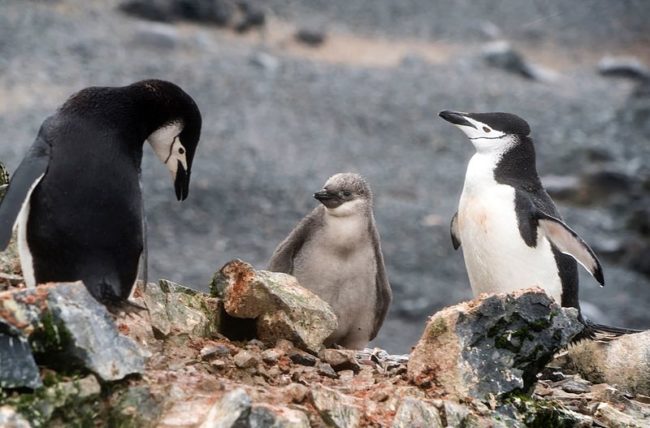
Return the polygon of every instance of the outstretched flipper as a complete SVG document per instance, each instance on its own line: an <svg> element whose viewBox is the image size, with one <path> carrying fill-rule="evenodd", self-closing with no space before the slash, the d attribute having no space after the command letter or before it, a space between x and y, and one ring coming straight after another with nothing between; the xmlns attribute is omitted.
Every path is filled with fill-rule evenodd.
<svg viewBox="0 0 650 428"><path fill-rule="evenodd" d="M50 161L50 145L39 135L12 177L5 195L0 204L0 252L6 249L12 236L12 232L18 216L22 208L29 198L34 189L46 172Z"/></svg>
<svg viewBox="0 0 650 428"><path fill-rule="evenodd" d="M293 274L294 266L294 259L301 249L309 237L308 233L310 226L317 222L322 222L322 218L323 212L318 208L315 209L299 223L286 239L277 246L269 262L268 271Z"/></svg>
<svg viewBox="0 0 650 428"><path fill-rule="evenodd" d="M452 218L450 225L450 231L453 248L456 250L461 246L460 235L458 227L458 212L456 212Z"/></svg>
<svg viewBox="0 0 650 428"><path fill-rule="evenodd" d="M545 213L539 210L536 210L534 216L549 241L560 251L573 257L579 263L604 287L604 278L601 265L593 251L580 237L561 220Z"/></svg>

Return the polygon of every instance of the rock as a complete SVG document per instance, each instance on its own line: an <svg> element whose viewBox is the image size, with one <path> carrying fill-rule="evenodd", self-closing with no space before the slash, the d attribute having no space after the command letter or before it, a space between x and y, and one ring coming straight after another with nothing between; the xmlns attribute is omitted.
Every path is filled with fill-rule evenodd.
<svg viewBox="0 0 650 428"><path fill-rule="evenodd" d="M34 359L30 346L25 337L8 334L0 334L0 388L17 388L21 387L33 389L42 386L39 370ZM0 330L2 332L4 323L0 320Z"/></svg>
<svg viewBox="0 0 650 428"><path fill-rule="evenodd" d="M563 391L571 393L580 394L589 392L591 389L591 383L578 378L576 379L568 379L559 383L558 387L559 386Z"/></svg>
<svg viewBox="0 0 650 428"><path fill-rule="evenodd" d="M594 415L600 421L604 422L605 426L618 427L634 427L643 428L648 426L646 421L644 422L637 419L618 410L609 404L607 403L600 403L596 408Z"/></svg>
<svg viewBox="0 0 650 428"><path fill-rule="evenodd" d="M234 13L234 7L233 2L226 0L198 1L183 0L130 0L122 2L118 8L124 13L141 18L155 21L166 22L172 22L180 20L185 20L213 24L220 26L225 26L230 22Z"/></svg>
<svg viewBox="0 0 650 428"><path fill-rule="evenodd" d="M252 428L309 428L310 424L307 416L304 412L284 407L278 407L266 405L257 405L252 408L249 418L247 427Z"/></svg>
<svg viewBox="0 0 650 428"><path fill-rule="evenodd" d="M311 398L316 409L325 422L329 425L339 428L351 428L360 426L362 413L358 406L351 402L350 396L346 396L335 390L324 386L315 386L311 391Z"/></svg>
<svg viewBox="0 0 650 428"><path fill-rule="evenodd" d="M140 26L134 35L133 42L136 44L141 45L147 48L151 48L165 50L174 49L179 43L180 37L177 29L170 25L166 24L160 24L149 23L149 24Z"/></svg>
<svg viewBox="0 0 650 428"><path fill-rule="evenodd" d="M650 79L650 69L646 66L636 57L622 56L605 56L598 62L598 70L601 75L613 77L621 77L641 80Z"/></svg>
<svg viewBox="0 0 650 428"><path fill-rule="evenodd" d="M31 428L32 426L27 419L26 419L13 408L9 406L0 406L0 426L8 428Z"/></svg>
<svg viewBox="0 0 650 428"><path fill-rule="evenodd" d="M483 58L487 64L524 77L532 80L547 81L554 80L556 76L553 72L531 64L506 41L497 41L486 44L482 53Z"/></svg>
<svg viewBox="0 0 650 428"><path fill-rule="evenodd" d="M139 348L133 340L119 333L111 316L103 305L97 302L88 292L82 282L74 283L56 283L39 286L38 288L13 290L0 293L0 324L5 326L6 333L0 333L0 337L5 337L0 343L9 344L7 336L30 341L31 349L39 363L51 367L63 367L67 370L82 367L96 373L103 381L112 381L121 379L130 374L141 373L144 369L144 360ZM34 384L33 376L25 378L28 384ZM26 353L24 343L19 345L21 352ZM6 354L6 348L0 354Z"/></svg>
<svg viewBox="0 0 650 428"><path fill-rule="evenodd" d="M470 414L470 410L466 407L462 405L446 399L443 403L443 407L445 416L447 422L447 426L454 427L464 426L465 421Z"/></svg>
<svg viewBox="0 0 650 428"><path fill-rule="evenodd" d="M338 375L330 365L330 364L325 363L321 363L317 365L318 374L320 375L334 379L338 378Z"/></svg>
<svg viewBox="0 0 650 428"><path fill-rule="evenodd" d="M444 427L437 408L418 399L411 397L406 397L402 402L393 420L392 428L440 428ZM447 424L450 426L457 426L455 425Z"/></svg>
<svg viewBox="0 0 650 428"><path fill-rule="evenodd" d="M291 349L287 354L293 363L298 364L305 366L309 366L311 367L316 365L317 359L312 355L300 350L296 349Z"/></svg>
<svg viewBox="0 0 650 428"><path fill-rule="evenodd" d="M316 47L322 45L326 39L326 35L324 31L314 29L302 28L295 33L295 39L300 42L309 46Z"/></svg>
<svg viewBox="0 0 650 428"><path fill-rule="evenodd" d="M269 73L273 73L278 70L281 64L280 60L276 57L267 53L263 52L257 52L250 57L249 62L253 65Z"/></svg>
<svg viewBox="0 0 650 428"><path fill-rule="evenodd" d="M215 274L211 286L212 293L223 297L225 312L234 317L256 319L257 338L267 343L274 343L279 339L289 339L300 348L317 353L323 345L323 341L337 328L337 318L330 306L313 293L301 287L295 278L285 274L254 270L250 264L237 260L228 263Z"/></svg>
<svg viewBox="0 0 650 428"><path fill-rule="evenodd" d="M286 395L290 398L292 402L297 403L302 403L306 397L309 392L309 388L301 384L297 383L291 383L285 387L285 391Z"/></svg>
<svg viewBox="0 0 650 428"><path fill-rule="evenodd" d="M271 348L266 350L262 352L262 359L265 363L270 364L275 364L281 357L285 355L285 352L279 349L275 348Z"/></svg>
<svg viewBox="0 0 650 428"><path fill-rule="evenodd" d="M568 364L570 368L575 370L584 378L594 383L606 383L611 384L631 393L650 395L650 330L639 333L620 336L607 342L595 341L583 341L572 346L568 350Z"/></svg>
<svg viewBox="0 0 650 428"><path fill-rule="evenodd" d="M335 371L348 370L352 370L355 372L360 372L360 366L355 357L356 352L351 350L327 349L323 349L319 354L319 358L330 365Z"/></svg>
<svg viewBox="0 0 650 428"><path fill-rule="evenodd" d="M417 385L425 386L432 384L443 387L447 392L461 397L468 396L484 400L510 392L530 390L536 380L536 376L551 359L553 354L584 329L583 325L577 321L577 310L560 307L540 289L528 289L506 294L491 295L444 309L432 316L411 355L408 365L408 376Z"/></svg>
<svg viewBox="0 0 650 428"><path fill-rule="evenodd" d="M167 280L161 279L158 284L149 283L145 289L139 285L136 293L142 296L151 318L151 322L154 333L158 338L165 338L169 336L182 334L203 337L212 337L216 335L221 324L220 311L221 305L218 299Z"/></svg>
<svg viewBox="0 0 650 428"><path fill-rule="evenodd" d="M258 358L255 354L245 350L242 350L234 356L233 360L236 366L240 368L245 368L256 367L259 362Z"/></svg>
<svg viewBox="0 0 650 428"><path fill-rule="evenodd" d="M164 407L152 394L149 388L145 386L131 386L126 389L112 396L109 404L110 410L110 416L115 426L134 427L151 427L156 426Z"/></svg>
<svg viewBox="0 0 650 428"><path fill-rule="evenodd" d="M235 31L239 33L244 33L255 27L263 27L266 22L266 16L264 11L256 4L252 2L242 0L238 2L239 11L241 16L239 21L234 26Z"/></svg>
<svg viewBox="0 0 650 428"><path fill-rule="evenodd" d="M217 344L215 345L210 345L205 347L200 350L200 354L201 358L205 360L210 359L216 357L226 357L231 355L230 348L222 344Z"/></svg>
<svg viewBox="0 0 650 428"><path fill-rule="evenodd" d="M248 427L247 421L251 412L251 399L243 388L238 388L227 394L210 408L209 412L205 420L200 426L202 428L229 428Z"/></svg>

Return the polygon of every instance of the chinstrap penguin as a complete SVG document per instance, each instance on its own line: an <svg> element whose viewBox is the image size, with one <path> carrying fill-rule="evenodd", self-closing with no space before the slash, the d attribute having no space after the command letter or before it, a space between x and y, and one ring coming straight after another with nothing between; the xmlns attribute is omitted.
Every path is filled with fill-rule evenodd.
<svg viewBox="0 0 650 428"><path fill-rule="evenodd" d="M301 285L309 289L331 305L338 318L339 327L325 342L329 347L334 344L353 349L363 349L377 334L386 316L392 296L384 264L380 241L373 214L373 196L367 183L360 175L351 173L339 173L329 178L323 189L313 195L321 204L305 217L276 249L269 263L269 270L291 274L296 277Z"/></svg>
<svg viewBox="0 0 650 428"><path fill-rule="evenodd" d="M193 99L174 83L158 80L146 80L122 87L91 87L74 94L50 117L43 122L36 139L12 177L5 197L0 205L0 250L7 248L14 225L18 226L18 241L21 264L26 284L31 287L41 283L82 280L91 294L103 303L121 303L128 298L136 279L139 258L143 249L143 206L140 183L143 144L146 140L171 173L177 199L184 200L188 195L191 168L201 131L201 114Z"/></svg>
<svg viewBox="0 0 650 428"><path fill-rule="evenodd" d="M562 306L579 308L577 260L601 285L605 285L601 265L591 248L563 222L555 205L543 187L536 170L535 153L528 123L516 115L505 113L467 113L444 111L439 116L463 130L477 150L469 162L458 210L451 222L451 236L455 250L462 245L464 258L473 294L507 292L534 286L541 287Z"/></svg>

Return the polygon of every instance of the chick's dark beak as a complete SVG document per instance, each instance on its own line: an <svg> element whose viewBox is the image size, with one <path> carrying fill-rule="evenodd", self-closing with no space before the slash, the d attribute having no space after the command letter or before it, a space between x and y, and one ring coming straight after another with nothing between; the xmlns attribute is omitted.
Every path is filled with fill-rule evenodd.
<svg viewBox="0 0 650 428"><path fill-rule="evenodd" d="M343 202L339 196L335 193L333 193L326 191L321 191L314 194L314 198L320 201L324 205L328 208L335 208L341 205Z"/></svg>
<svg viewBox="0 0 650 428"><path fill-rule="evenodd" d="M190 176L190 172L185 169L180 161L178 161L176 176L174 182L176 196L179 201L183 201L187 198L189 191Z"/></svg>
<svg viewBox="0 0 650 428"><path fill-rule="evenodd" d="M476 127L466 119L465 114L458 112L446 110L439 113L439 116L445 120L455 125L466 126L471 127L476 129Z"/></svg>

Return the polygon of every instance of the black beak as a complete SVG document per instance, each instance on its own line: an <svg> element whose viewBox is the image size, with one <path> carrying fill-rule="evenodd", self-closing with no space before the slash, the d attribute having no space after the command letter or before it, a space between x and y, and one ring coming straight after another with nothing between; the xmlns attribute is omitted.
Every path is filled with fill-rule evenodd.
<svg viewBox="0 0 650 428"><path fill-rule="evenodd" d="M179 201L183 201L187 198L189 190L190 176L190 172L185 170L183 166L180 161L178 161L176 175L174 183L175 190L176 196Z"/></svg>
<svg viewBox="0 0 650 428"><path fill-rule="evenodd" d="M314 198L319 201L328 208L335 208L341 205L343 202L337 194L326 191L321 191L314 194Z"/></svg>
<svg viewBox="0 0 650 428"><path fill-rule="evenodd" d="M314 198L322 202L324 201L331 200L337 198L337 195L326 191L321 191L314 194Z"/></svg>
<svg viewBox="0 0 650 428"><path fill-rule="evenodd" d="M445 110L439 113L439 116L445 120L455 125L467 126L477 129L474 125L467 120L464 113L457 112Z"/></svg>

